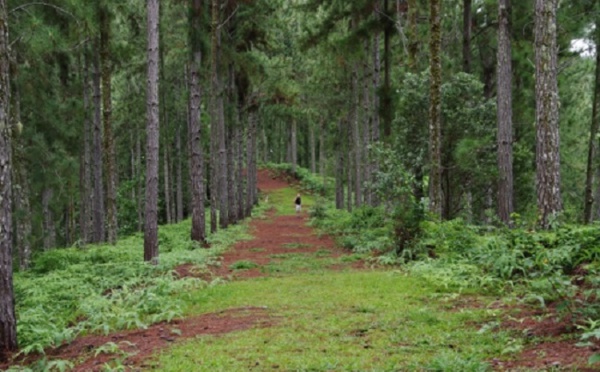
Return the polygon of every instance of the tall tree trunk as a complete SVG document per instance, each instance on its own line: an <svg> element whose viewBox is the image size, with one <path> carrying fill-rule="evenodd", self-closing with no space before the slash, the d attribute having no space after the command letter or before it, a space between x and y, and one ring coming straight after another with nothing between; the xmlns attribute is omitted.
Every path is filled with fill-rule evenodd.
<svg viewBox="0 0 600 372"><path fill-rule="evenodd" d="M321 177L325 177L325 166L326 161L325 156L326 158L325 149L325 130L324 119L320 119L319 124L319 173Z"/></svg>
<svg viewBox="0 0 600 372"><path fill-rule="evenodd" d="M433 214L441 217L442 213L442 195L441 162L441 81L442 76L441 65L441 22L440 15L441 9L440 0L430 0L430 62L431 66L430 71L430 99L429 148L430 170L430 188L429 192L430 200L430 210Z"/></svg>
<svg viewBox="0 0 600 372"><path fill-rule="evenodd" d="M312 174L316 174L316 140L314 124L315 123L309 122L309 136L310 158L310 164L311 172Z"/></svg>
<svg viewBox="0 0 600 372"><path fill-rule="evenodd" d="M356 207L361 207L362 203L362 175L363 171L362 162L362 151L361 144L359 108L360 102L359 92L358 63L354 61L352 68L352 74L351 81L352 87L351 128L351 133L352 143L351 147L354 157L353 161L354 169L353 167L354 195L355 198L354 203Z"/></svg>
<svg viewBox="0 0 600 372"><path fill-rule="evenodd" d="M142 177L145 173L142 173L143 164L142 157L142 139L140 134L141 128L136 131L136 162L138 169L138 176L136 180L137 188L137 202L138 222L137 231L143 231L144 217L144 210L145 208L144 201L145 196L144 189L145 182L144 182Z"/></svg>
<svg viewBox="0 0 600 372"><path fill-rule="evenodd" d="M159 100L158 96L159 86L159 0L147 0L147 35L148 39L147 56L148 79L147 90L147 131L146 172L146 191L144 237L144 260L157 264L159 255L158 246L158 178L159 156Z"/></svg>
<svg viewBox="0 0 600 372"><path fill-rule="evenodd" d="M29 268L31 256L31 245L30 238L32 234L30 196L30 189L22 134L19 129L22 125L21 121L20 98L20 90L18 84L14 84L14 103L13 128L17 128L13 136L13 146L12 171L13 173L12 186L14 205L13 213L16 250L18 253L19 266L20 270L25 270ZM15 76L18 70L16 66L13 69Z"/></svg>
<svg viewBox="0 0 600 372"><path fill-rule="evenodd" d="M0 294L0 361L7 361L9 352L17 350L17 337L15 309L13 288L12 259L12 197L11 192L12 188L11 181L11 131L9 110L10 102L10 88L9 67L8 20L5 0L0 0Z"/></svg>
<svg viewBox="0 0 600 372"><path fill-rule="evenodd" d="M593 205L594 201L593 192L595 165L595 160L597 152L597 136L600 125L600 54L597 49L596 56L596 66L594 92L593 105L588 148L588 155L586 171L586 182L584 200L584 212L583 221L586 225L593 221ZM596 46L600 45L600 14L597 13L595 19L595 32Z"/></svg>
<svg viewBox="0 0 600 372"><path fill-rule="evenodd" d="M247 186L246 215L247 217L251 215L251 211L257 200L257 196L256 189L257 185L256 154L256 142L257 124L256 111L254 107L251 107L248 112L248 125L247 164Z"/></svg>
<svg viewBox="0 0 600 372"><path fill-rule="evenodd" d="M352 213L353 206L352 202L353 191L355 186L353 183L353 177L355 170L355 164L354 164L356 157L354 156L353 147L353 135L354 119L352 114L348 114L348 125L346 129L345 137L347 141L347 159L348 159L346 172L347 182L347 193L346 198L347 210Z"/></svg>
<svg viewBox="0 0 600 372"><path fill-rule="evenodd" d="M83 153L81 158L82 162L81 166L81 199L80 218L81 242L85 244L91 241L90 236L93 229L93 220L91 216L93 199L92 191L93 189L92 185L91 148L91 137L92 127L90 115L90 96L89 73L89 59L86 47L83 54L83 111Z"/></svg>
<svg viewBox="0 0 600 372"><path fill-rule="evenodd" d="M171 224L173 222L173 218L171 212L172 211L171 204L171 192L170 183L171 177L169 171L169 166L170 158L169 160L168 141L164 141L168 143L164 145L163 154L163 180L165 203L166 220L167 224ZM166 127L166 120L165 125Z"/></svg>
<svg viewBox="0 0 600 372"><path fill-rule="evenodd" d="M389 140L391 133L392 109L391 75L391 37L393 25L391 16L389 14L389 7L388 0L384 0L384 10L383 8L384 16L383 20L384 22L384 83L382 91L381 105L381 109L383 125L383 135L385 141Z"/></svg>
<svg viewBox="0 0 600 372"><path fill-rule="evenodd" d="M466 73L471 73L471 40L472 18L472 0L463 0L463 45L462 43L463 71ZM499 0L500 3L505 0Z"/></svg>
<svg viewBox="0 0 600 372"><path fill-rule="evenodd" d="M499 171L498 188L498 214L501 221L510 226L510 219L513 212L513 192L512 143L513 139L512 128L512 75L511 58L510 21L511 10L510 7L510 0L499 0L498 60L497 69L498 73L497 86L497 115L498 125L497 140L498 152L497 157Z"/></svg>
<svg viewBox="0 0 600 372"><path fill-rule="evenodd" d="M562 210L562 202L560 188L560 157L559 114L558 110L559 98L557 79L557 28L556 15L558 0L536 0L535 7L535 49L536 83L535 87L536 97L536 126L537 130L536 143L536 175L537 199L539 226L545 229L549 228L553 218Z"/></svg>
<svg viewBox="0 0 600 372"><path fill-rule="evenodd" d="M369 78L372 74L370 70L369 60L370 54L370 43L368 38L364 42L365 56L363 60L362 82L363 98L362 106L363 110L362 143L362 147L363 157L362 155L364 174L364 180L370 183L372 182L372 176L373 172L372 167L372 163L369 158L369 148L372 138L371 127L373 108L371 104L370 82ZM372 189L370 186L364 191L364 201L366 205L373 206Z"/></svg>
<svg viewBox="0 0 600 372"><path fill-rule="evenodd" d="M176 222L180 222L184 219L183 204L183 177L182 162L183 156L182 156L181 133L181 125L180 120L177 121L176 138L175 142L176 146L176 152L177 156L176 163Z"/></svg>
<svg viewBox="0 0 600 372"><path fill-rule="evenodd" d="M104 144L106 187L107 227L108 243L115 244L117 239L117 207L116 192L117 182L116 159L112 129L111 79L112 77L112 58L110 52L110 40L111 36L110 17L106 5L102 4L99 9L100 33L100 53L102 69L102 99L104 138Z"/></svg>
<svg viewBox="0 0 600 372"><path fill-rule="evenodd" d="M243 106L241 100L238 102L237 119L239 124L236 131L237 151L237 176L238 178L236 196L237 194L237 219L240 220L244 219L244 186L248 181L248 173L246 168L246 175L244 175L244 136L244 130L242 116L242 108Z"/></svg>
<svg viewBox="0 0 600 372"><path fill-rule="evenodd" d="M408 56L408 65L409 69L412 73L416 73L417 69L417 58L419 42L418 41L418 9L417 0L408 0L408 21L409 25L408 30L409 37Z"/></svg>
<svg viewBox="0 0 600 372"><path fill-rule="evenodd" d="M292 169L293 174L296 175L297 173L297 160L298 162L297 155L298 155L297 150L297 123L296 118L292 118L292 122L290 134L290 145Z"/></svg>
<svg viewBox="0 0 600 372"><path fill-rule="evenodd" d="M45 187L42 192L42 202L43 224L44 235L43 240L43 249L48 250L56 247L56 240L55 221L53 212L50 205L54 194L54 190L50 187Z"/></svg>
<svg viewBox="0 0 600 372"><path fill-rule="evenodd" d="M101 111L101 91L100 80L99 57L97 53L94 53L93 60L94 67L93 78L93 99L94 105L93 128L93 155L92 159L93 179L93 223L94 229L92 242L97 243L105 241L105 223L104 200L103 173L103 168L102 132Z"/></svg>
<svg viewBox="0 0 600 372"><path fill-rule="evenodd" d="M335 137L336 167L335 170L336 209L344 209L344 186L343 182L344 178L344 156L345 150L343 145L342 140L345 136L344 130L343 119L339 118L337 125L337 134Z"/></svg>
<svg viewBox="0 0 600 372"><path fill-rule="evenodd" d="M230 109L230 115L228 115L229 123L226 127L227 139L227 174L226 183L228 199L227 202L228 224L235 224L237 221L236 195L235 193L237 189L235 187L236 183L239 182L236 178L235 165L235 149L236 145L235 136L235 132L238 126L234 118L234 107L233 100L229 100L228 105Z"/></svg>
<svg viewBox="0 0 600 372"><path fill-rule="evenodd" d="M380 113L381 107L379 93L381 82L381 70L380 45L380 33L378 32L374 35L373 43L374 43L372 51L373 62L372 77L372 88L373 116L371 130L371 140L373 144L377 144L380 140L381 135L380 132ZM379 165L374 159L371 163L372 171L372 179L374 182L374 178L379 171ZM376 192L372 192L372 203L375 207L381 203ZM378 1L376 5L380 5Z"/></svg>

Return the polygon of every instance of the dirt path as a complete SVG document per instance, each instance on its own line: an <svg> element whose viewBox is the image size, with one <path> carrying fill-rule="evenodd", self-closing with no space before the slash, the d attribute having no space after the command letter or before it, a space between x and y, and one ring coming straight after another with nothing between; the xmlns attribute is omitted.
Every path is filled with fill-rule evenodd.
<svg viewBox="0 0 600 372"><path fill-rule="evenodd" d="M48 359L59 359L79 362L74 371L102 371L106 363L117 360L124 365L131 367L139 366L143 367L146 360L161 349L170 346L173 342L203 334L221 334L253 327L269 327L273 321L264 308L246 307L181 319L168 323L155 324L144 330L121 331L107 336L92 335L78 338L70 344L47 352ZM249 229L254 239L238 243L221 257L219 265L210 267L208 272L197 272L192 265L182 265L176 269L180 276L198 276L209 281L219 278L230 280L236 280L268 275L264 269L277 255L294 253L301 254L311 254L320 251L328 251L328 257L337 257L347 253L337 247L330 237L317 235L314 230L306 225L308 216L305 210L300 215L280 216L273 211L269 211L265 219L256 219L250 222ZM258 177L258 186L261 191L267 192L290 186L285 181L274 177L267 171L261 170ZM98 349L108 343L113 343L119 347L119 352L96 353ZM236 270L234 264L241 262L251 262L257 266L246 270Z"/></svg>

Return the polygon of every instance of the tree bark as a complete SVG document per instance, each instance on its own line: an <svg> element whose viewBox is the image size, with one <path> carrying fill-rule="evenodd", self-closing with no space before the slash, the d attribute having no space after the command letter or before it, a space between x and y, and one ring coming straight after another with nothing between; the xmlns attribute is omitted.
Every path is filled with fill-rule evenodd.
<svg viewBox="0 0 600 372"><path fill-rule="evenodd" d="M430 79L429 146L430 170L430 183L429 188L430 204L429 209L435 215L441 217L442 213L442 195L441 162L441 73L441 22L440 15L441 9L440 0L430 0L430 62L431 66L430 71Z"/></svg>
<svg viewBox="0 0 600 372"><path fill-rule="evenodd" d="M344 209L344 186L343 182L344 178L344 154L345 150L341 140L345 137L343 121L340 117L337 123L337 134L335 137L336 166L335 171L335 179L336 183L335 187L336 203L336 209Z"/></svg>
<svg viewBox="0 0 600 372"><path fill-rule="evenodd" d="M310 164L311 172L312 174L316 174L316 138L315 134L314 123L310 122L309 125L309 135L310 157Z"/></svg>
<svg viewBox="0 0 600 372"><path fill-rule="evenodd" d="M42 202L43 224L44 233L43 242L43 246L44 250L48 250L56 247L56 242L55 221L53 212L50 205L51 204L54 192L52 188L47 187L42 190Z"/></svg>
<svg viewBox="0 0 600 372"><path fill-rule="evenodd" d="M13 219L14 224L16 251L18 252L19 270L25 270L29 268L31 256L31 244L30 239L32 232L31 218L32 218L30 202L30 189L22 134L18 128L22 127L21 119L20 100L20 90L18 84L14 84L14 102L13 107L14 111L12 127L17 129L13 137L12 189L14 202ZM12 71L18 71L16 67Z"/></svg>
<svg viewBox="0 0 600 372"><path fill-rule="evenodd" d="M359 92L358 63L354 61L352 66L351 89L352 99L351 106L351 132L352 144L351 148L354 157L353 161L354 165L353 171L354 205L357 207L361 207L362 203L362 175L363 171L362 162L362 145L361 143L359 110L360 100Z"/></svg>
<svg viewBox="0 0 600 372"><path fill-rule="evenodd" d="M146 192L144 238L144 260L154 264L158 264L158 178L159 156L159 100L158 96L159 86L159 0L147 0L147 29L148 45L147 66L148 70L147 99L147 131L146 172Z"/></svg>
<svg viewBox="0 0 600 372"><path fill-rule="evenodd" d="M172 224L173 218L171 212L172 211L171 204L171 191L170 184L171 176L169 172L169 163L170 161L168 148L168 144L164 145L163 152L163 180L165 204L166 220L167 224ZM163 124L165 125L165 133L167 130L166 125L167 123L166 120Z"/></svg>
<svg viewBox="0 0 600 372"><path fill-rule="evenodd" d="M498 122L497 143L498 150L497 157L499 174L498 185L498 214L501 221L508 225L511 225L511 215L513 212L513 170L512 163L513 159L512 148L513 137L512 120L512 70L511 63L512 59L511 46L510 17L511 13L510 8L510 0L499 0L498 58L497 67L497 118Z"/></svg>
<svg viewBox="0 0 600 372"><path fill-rule="evenodd" d="M89 74L89 61L87 49L86 47L83 53L83 112L83 149L81 169L81 199L80 218L81 240L84 245L91 241L90 236L93 230L92 206L93 200L92 189L91 148L91 140L92 126L90 118L90 97Z"/></svg>
<svg viewBox="0 0 600 372"><path fill-rule="evenodd" d="M9 108L10 101L9 54L8 20L5 0L0 0L0 361L7 361L9 352L17 350L17 333L13 287L12 258L12 197L11 192L12 188L11 179L11 137L10 114Z"/></svg>
<svg viewBox="0 0 600 372"><path fill-rule="evenodd" d="M382 92L381 104L382 108L383 134L384 140L388 140L391 135L392 107L391 86L391 45L392 21L389 12L389 7L388 0L384 0L384 7L383 11L385 15L384 18L384 81Z"/></svg>
<svg viewBox="0 0 600 372"><path fill-rule="evenodd" d="M597 136L600 125L600 54L597 49L596 58L596 63L594 93L589 142L588 143L588 155L586 171L586 182L584 200L584 212L583 221L586 225L593 221L594 187L595 160L597 152ZM595 32L596 46L600 45L600 15L596 13L595 22Z"/></svg>
<svg viewBox="0 0 600 372"><path fill-rule="evenodd" d="M462 43L463 71L466 73L471 73L471 40L472 18L472 0L463 0L463 45ZM499 0L500 3L505 0Z"/></svg>
<svg viewBox="0 0 600 372"><path fill-rule="evenodd" d="M180 120L178 120L176 132L176 141L175 139L177 157L176 162L176 222L180 222L184 219L183 202L183 173L182 166L183 158L182 154L181 135L181 127Z"/></svg>
<svg viewBox="0 0 600 372"><path fill-rule="evenodd" d="M94 104L93 129L93 155L92 159L93 177L93 223L94 229L92 242L95 243L103 242L105 239L105 224L104 201L103 172L102 130L101 113L101 92L100 79L99 58L97 53L94 53L93 60L94 67L93 78L93 86L94 94L93 98Z"/></svg>
<svg viewBox="0 0 600 372"><path fill-rule="evenodd" d="M535 7L535 67L536 82L535 86L536 98L536 126L537 130L536 141L536 177L538 216L540 228L549 229L553 219L562 209L562 202L560 188L560 157L559 114L558 110L559 98L557 79L557 28L556 15L558 0L536 0Z"/></svg>
<svg viewBox="0 0 600 372"><path fill-rule="evenodd" d="M112 129L111 79L112 77L112 59L110 51L110 40L111 36L110 17L105 4L101 4L99 10L100 32L100 54L102 69L102 105L104 136L104 144L106 187L107 229L108 242L112 244L116 244L118 228L117 221L117 207L116 192L117 182L116 159Z"/></svg>
<svg viewBox="0 0 600 372"><path fill-rule="evenodd" d="M290 145L292 169L293 174L296 175L297 173L297 169L296 171L297 165L297 123L296 118L292 118L291 128L290 135Z"/></svg>

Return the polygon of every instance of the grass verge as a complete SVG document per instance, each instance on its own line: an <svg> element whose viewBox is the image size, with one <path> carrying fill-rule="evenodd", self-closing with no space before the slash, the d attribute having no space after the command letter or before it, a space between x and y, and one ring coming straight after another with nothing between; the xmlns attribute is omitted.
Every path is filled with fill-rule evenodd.
<svg viewBox="0 0 600 372"><path fill-rule="evenodd" d="M399 370L484 371L489 368L483 361L493 356L501 355L504 348L513 342L508 334L489 332L478 326L498 315L496 310L481 308L450 309L444 299L455 298L434 285L395 272L367 271L361 272L331 272L326 275L308 274L235 282L191 293L188 298L188 312L204 313L249 306L267 308L276 325L266 328L258 328L216 336L203 336L165 350L154 362L156 367L162 371L240 371L255 370L314 371L347 370L376 371Z"/></svg>

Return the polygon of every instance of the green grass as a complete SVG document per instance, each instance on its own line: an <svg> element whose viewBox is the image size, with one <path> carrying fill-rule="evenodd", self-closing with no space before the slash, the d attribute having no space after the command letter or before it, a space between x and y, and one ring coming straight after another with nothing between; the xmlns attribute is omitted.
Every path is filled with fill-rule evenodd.
<svg viewBox="0 0 600 372"><path fill-rule="evenodd" d="M250 370L317 371L378 371L411 370L474 370L488 370L483 360L500 355L511 339L505 333L479 332L478 324L491 319L497 311L481 309L446 310L439 298L447 295L431 284L395 272L328 272L327 276L308 274L235 282L201 291L195 291L189 295L187 313L205 313L246 306L265 307L273 318L275 325L267 328L240 331L218 336L202 336L164 351L156 361L156 368L162 371L243 371Z"/></svg>

